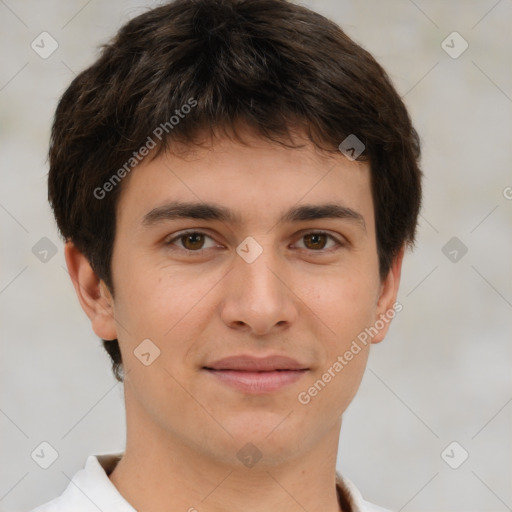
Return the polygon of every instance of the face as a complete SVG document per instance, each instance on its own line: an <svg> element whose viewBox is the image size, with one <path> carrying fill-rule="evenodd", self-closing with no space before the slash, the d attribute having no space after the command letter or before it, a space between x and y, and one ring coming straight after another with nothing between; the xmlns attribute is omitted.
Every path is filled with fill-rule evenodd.
<svg viewBox="0 0 512 512"><path fill-rule="evenodd" d="M184 446L219 460L237 462L237 452L250 441L264 454L266 463L295 457L317 445L330 432L339 428L340 418L357 391L366 363L370 344L357 341L359 335L374 324L394 304L399 273L398 263L385 281L380 281L369 165L348 160L341 154L328 158L310 144L298 151L250 136L250 147L223 138L183 158L167 154L140 163L126 182L117 207L116 234L112 262L115 296L111 302L116 323L96 325L97 336L118 337L124 362L127 405L137 418ZM372 341L380 341L386 332L384 326Z"/></svg>

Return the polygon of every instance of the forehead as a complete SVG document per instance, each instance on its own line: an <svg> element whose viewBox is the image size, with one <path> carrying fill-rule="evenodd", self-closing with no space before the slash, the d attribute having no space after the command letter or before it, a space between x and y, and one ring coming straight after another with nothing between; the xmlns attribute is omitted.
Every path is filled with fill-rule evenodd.
<svg viewBox="0 0 512 512"><path fill-rule="evenodd" d="M356 212L363 217L363 224L373 219L373 208L369 165L365 162L350 161L341 153L333 155L322 152L309 141L304 141L303 148L288 148L268 140L245 134L246 145L226 137L214 139L210 144L185 152L165 152L153 159L147 158L134 168L125 183L117 207L118 224L127 222L131 225L145 223L151 211L161 209L170 203L203 203L217 206L223 213L223 220L239 224L257 220L262 221L293 220L293 207L304 205L328 204Z"/></svg>

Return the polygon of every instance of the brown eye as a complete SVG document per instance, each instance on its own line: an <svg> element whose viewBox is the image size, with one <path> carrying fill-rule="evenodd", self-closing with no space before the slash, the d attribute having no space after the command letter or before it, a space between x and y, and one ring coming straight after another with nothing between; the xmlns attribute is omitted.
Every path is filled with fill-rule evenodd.
<svg viewBox="0 0 512 512"><path fill-rule="evenodd" d="M203 232L190 230L175 234L175 236L165 241L165 245L171 249L178 249L190 255L195 252L202 256L204 250L205 251L219 247L211 236Z"/></svg>
<svg viewBox="0 0 512 512"><path fill-rule="evenodd" d="M317 250L325 248L327 242L328 236L324 233L311 233L304 236L305 245L308 249Z"/></svg>
<svg viewBox="0 0 512 512"><path fill-rule="evenodd" d="M178 238L185 249L194 251L195 250L200 250L204 244L205 238L204 234L198 233L188 233Z"/></svg>
<svg viewBox="0 0 512 512"><path fill-rule="evenodd" d="M318 231L313 231L302 236L297 243L299 248L322 254L344 247L346 245L337 239L332 235L326 232Z"/></svg>

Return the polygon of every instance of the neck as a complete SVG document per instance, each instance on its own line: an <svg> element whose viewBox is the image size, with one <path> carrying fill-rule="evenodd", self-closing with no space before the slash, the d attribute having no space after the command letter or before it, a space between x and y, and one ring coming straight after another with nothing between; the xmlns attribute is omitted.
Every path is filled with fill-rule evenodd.
<svg viewBox="0 0 512 512"><path fill-rule="evenodd" d="M277 509L281 512L340 512L336 487L336 459L341 421L337 422L319 441L313 450L302 452L293 459L279 460L264 456L251 467L246 467L237 460L221 459L217 456L188 445L168 431L162 429L148 418L141 409L137 409L133 401L127 401L127 440L125 454L109 477L112 482L128 502L137 510L149 510L156 512L173 510L211 512L226 512L243 510L247 512L264 512Z"/></svg>

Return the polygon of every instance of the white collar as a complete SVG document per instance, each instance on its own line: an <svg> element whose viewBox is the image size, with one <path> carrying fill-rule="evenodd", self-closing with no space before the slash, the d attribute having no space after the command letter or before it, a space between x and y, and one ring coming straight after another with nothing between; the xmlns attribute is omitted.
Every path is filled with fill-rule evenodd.
<svg viewBox="0 0 512 512"><path fill-rule="evenodd" d="M123 497L111 481L108 476L113 470L123 455L123 452L110 454L92 455L88 457L84 468L78 471L74 476L63 493L57 498L33 510L32 512L67 512L71 510L75 512L137 512ZM382 508L364 501L360 493L353 483L337 474L337 484L342 490L352 508L352 512L390 512Z"/></svg>

